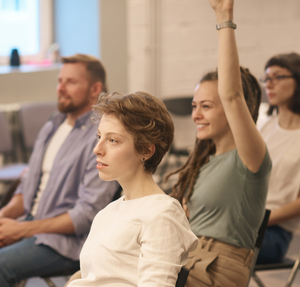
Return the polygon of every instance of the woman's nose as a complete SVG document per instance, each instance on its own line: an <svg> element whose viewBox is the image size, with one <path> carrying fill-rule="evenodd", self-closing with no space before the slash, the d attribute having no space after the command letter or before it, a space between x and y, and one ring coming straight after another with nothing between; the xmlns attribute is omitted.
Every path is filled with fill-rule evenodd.
<svg viewBox="0 0 300 287"><path fill-rule="evenodd" d="M192 113L192 118L194 119L203 118L203 116L202 112L200 108L195 108Z"/></svg>
<svg viewBox="0 0 300 287"><path fill-rule="evenodd" d="M102 155L102 157L105 153L105 152L102 145L104 144L99 140L96 145L93 151L95 155Z"/></svg>

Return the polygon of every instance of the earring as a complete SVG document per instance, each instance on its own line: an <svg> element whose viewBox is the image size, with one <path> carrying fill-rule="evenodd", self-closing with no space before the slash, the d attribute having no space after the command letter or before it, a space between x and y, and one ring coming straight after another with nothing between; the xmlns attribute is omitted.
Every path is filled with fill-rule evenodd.
<svg viewBox="0 0 300 287"><path fill-rule="evenodd" d="M144 165L144 171L145 169L145 158L144 158L141 160L143 165Z"/></svg>

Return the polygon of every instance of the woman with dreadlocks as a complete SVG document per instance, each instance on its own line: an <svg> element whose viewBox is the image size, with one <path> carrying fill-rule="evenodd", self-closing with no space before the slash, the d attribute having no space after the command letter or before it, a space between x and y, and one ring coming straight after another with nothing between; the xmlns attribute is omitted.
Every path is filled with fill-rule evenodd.
<svg viewBox="0 0 300 287"><path fill-rule="evenodd" d="M201 79L194 92L192 118L197 128L197 138L195 146L185 165L172 174L179 172L179 179L173 189L173 194L183 205L186 209L192 231L198 236L199 240L198 248L190 254L186 267L191 269L186 286L218 286L227 287L247 285L254 247L258 231L264 215L265 205L269 176L271 169L271 161L266 146L255 125L257 119L261 93L260 87L256 79L247 69L240 67L234 30L236 26L233 22L233 0L209 0L217 18L218 42L218 70L207 74Z"/></svg>

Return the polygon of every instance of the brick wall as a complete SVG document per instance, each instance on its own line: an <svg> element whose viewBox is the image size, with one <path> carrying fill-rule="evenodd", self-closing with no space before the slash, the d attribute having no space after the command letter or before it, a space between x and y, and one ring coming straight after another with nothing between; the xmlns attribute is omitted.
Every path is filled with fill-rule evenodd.
<svg viewBox="0 0 300 287"><path fill-rule="evenodd" d="M201 75L207 71L214 69L217 64L217 33L215 27L216 22L214 14L207 0L127 0L128 22L128 46L129 68L128 72L129 78L128 91L145 90L152 92L163 98L192 94L194 88ZM300 0L236 0L235 19L237 26L236 34L240 57L240 64L247 67L259 78L263 74L263 67L267 59L276 53L296 51L300 53ZM155 26L155 21L161 24Z"/></svg>

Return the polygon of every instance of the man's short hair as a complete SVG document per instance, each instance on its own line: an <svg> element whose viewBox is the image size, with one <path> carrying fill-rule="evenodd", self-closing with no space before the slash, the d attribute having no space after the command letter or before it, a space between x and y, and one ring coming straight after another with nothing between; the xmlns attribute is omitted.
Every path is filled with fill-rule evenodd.
<svg viewBox="0 0 300 287"><path fill-rule="evenodd" d="M61 57L61 63L65 64L70 63L81 63L85 64L87 69L89 72L91 76L91 82L94 83L100 81L103 85L102 92L107 92L106 78L106 74L105 69L103 65L100 61L100 60L93 56L84 54L77 54L67 57Z"/></svg>

